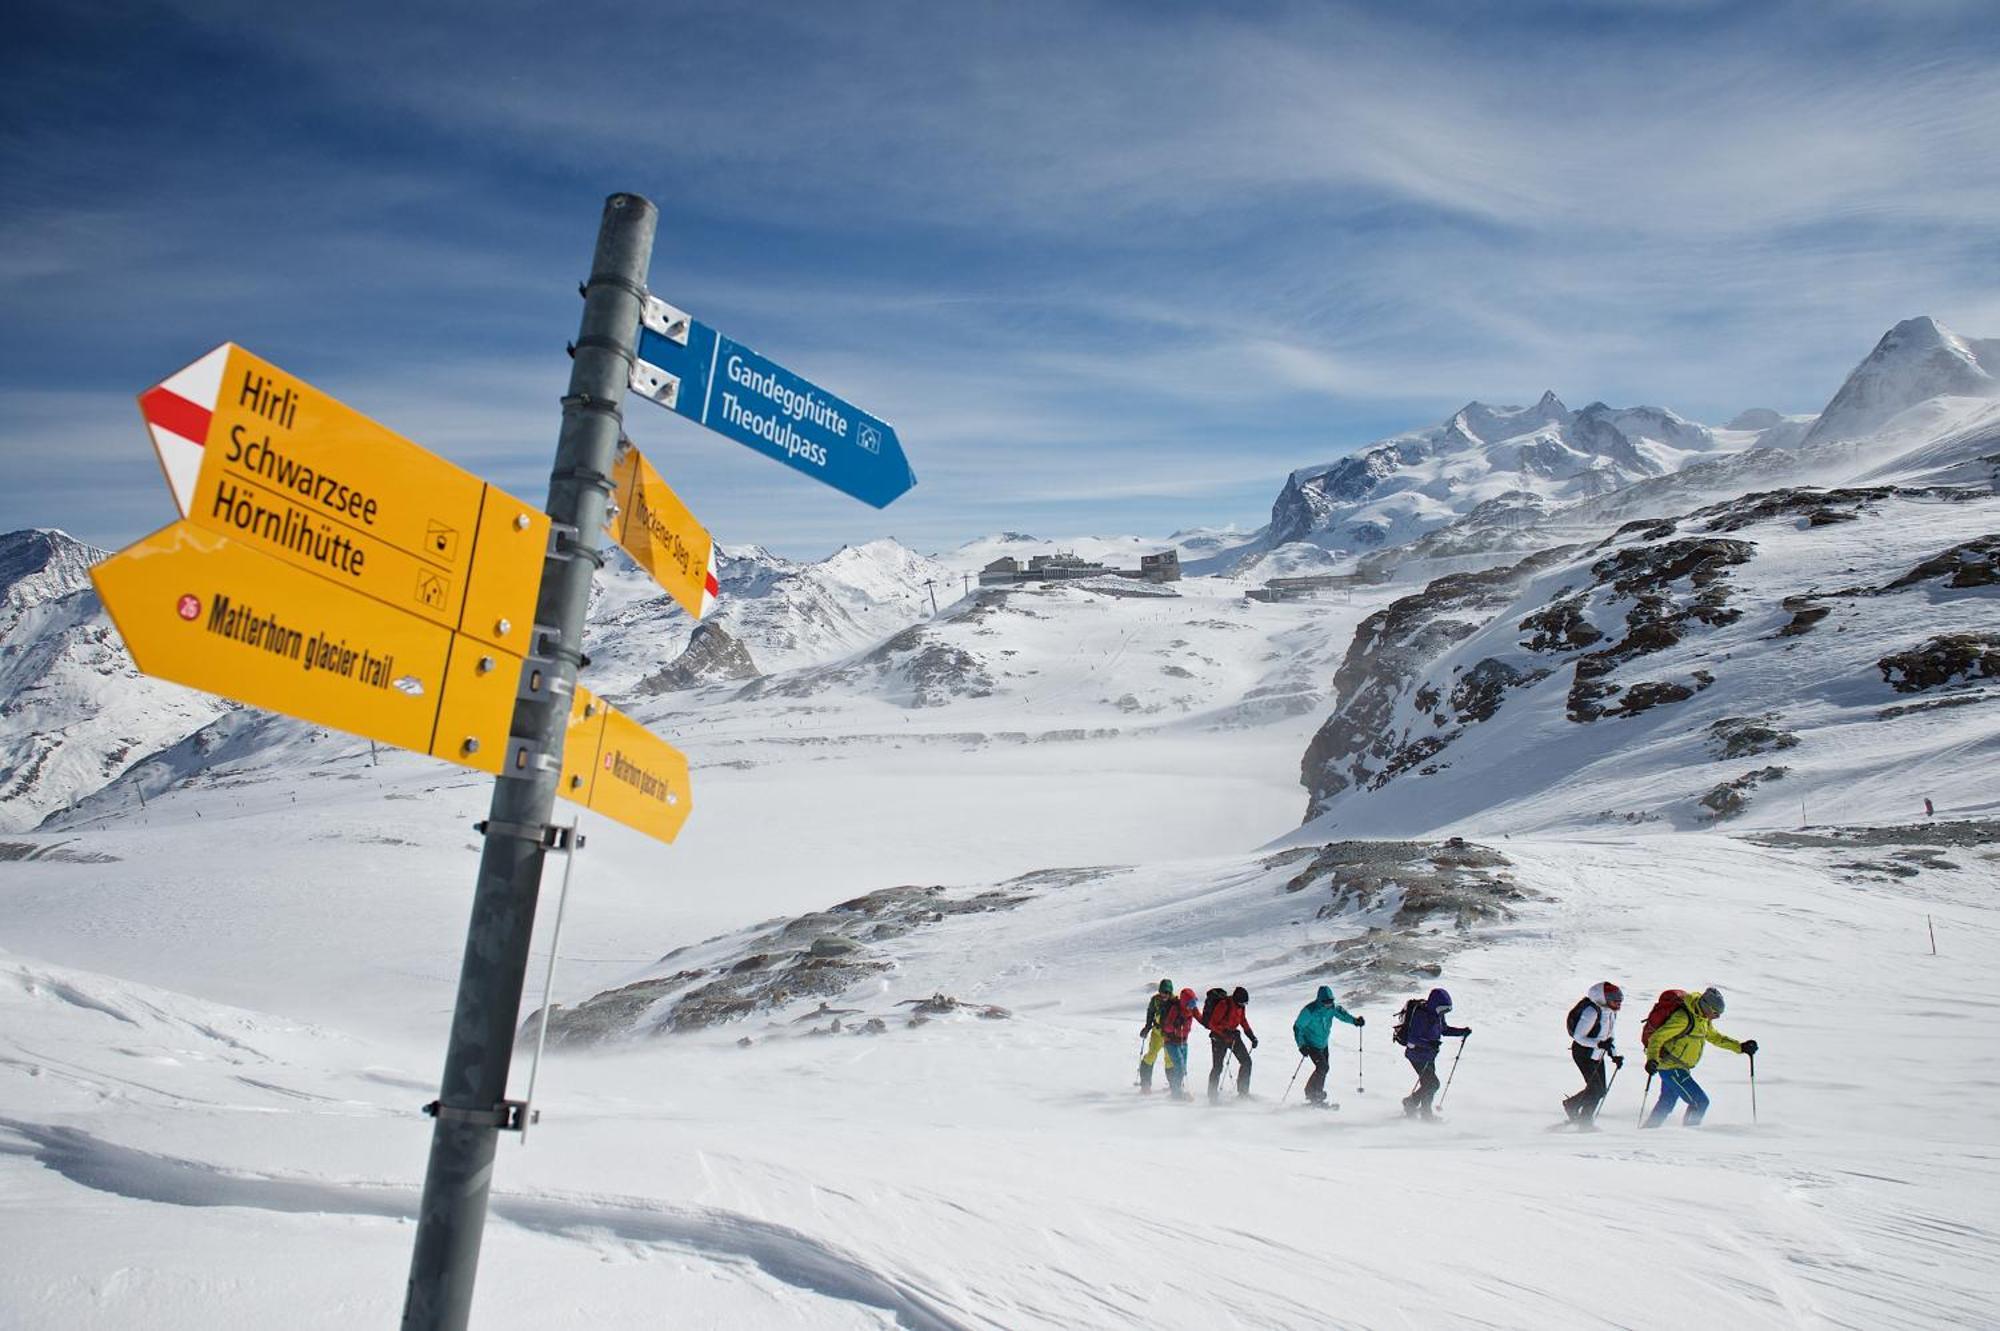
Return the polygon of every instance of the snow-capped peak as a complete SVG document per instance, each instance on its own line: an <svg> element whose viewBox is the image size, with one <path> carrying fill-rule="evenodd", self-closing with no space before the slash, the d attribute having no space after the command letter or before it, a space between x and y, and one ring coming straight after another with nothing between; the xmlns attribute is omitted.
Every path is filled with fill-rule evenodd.
<svg viewBox="0 0 2000 1331"><path fill-rule="evenodd" d="M1959 336L1928 315L1902 321L1889 330L1840 387L1804 441L1808 444L1865 437L1911 406L1942 396L1985 398L2000 396L2000 340L1974 340Z"/></svg>

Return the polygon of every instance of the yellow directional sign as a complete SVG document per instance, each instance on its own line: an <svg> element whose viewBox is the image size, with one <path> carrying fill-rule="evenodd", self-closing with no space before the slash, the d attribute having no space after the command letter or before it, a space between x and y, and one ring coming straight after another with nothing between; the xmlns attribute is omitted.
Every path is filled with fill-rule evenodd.
<svg viewBox="0 0 2000 1331"><path fill-rule="evenodd" d="M337 590L308 572L183 520L145 538L91 569L92 581L141 671L249 704L496 774L504 758L523 659L356 592Z"/></svg>
<svg viewBox="0 0 2000 1331"><path fill-rule="evenodd" d="M425 620L518 654L526 653L548 540L548 517L238 346L227 344L140 396L141 408L166 464L171 457L187 459L167 472L188 520L239 543ZM198 464L191 490L182 491L186 473Z"/></svg>
<svg viewBox="0 0 2000 1331"><path fill-rule="evenodd" d="M622 447L613 473L615 514L606 527L606 532L694 618L703 619L719 592L713 539L637 449L628 444Z"/></svg>
<svg viewBox="0 0 2000 1331"><path fill-rule="evenodd" d="M672 843L692 810L691 783L685 755L579 685L573 697L558 791L562 796L662 841Z"/></svg>

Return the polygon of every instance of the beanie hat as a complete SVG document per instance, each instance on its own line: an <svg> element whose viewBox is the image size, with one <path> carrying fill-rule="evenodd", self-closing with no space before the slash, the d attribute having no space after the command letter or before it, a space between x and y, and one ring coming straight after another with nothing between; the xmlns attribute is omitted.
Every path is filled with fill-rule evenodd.
<svg viewBox="0 0 2000 1331"><path fill-rule="evenodd" d="M1159 993L1170 996L1173 994L1173 985L1170 979L1163 979L1159 982L1158 989Z"/></svg>
<svg viewBox="0 0 2000 1331"><path fill-rule="evenodd" d="M1246 1004L1249 1000L1249 993L1245 987L1239 986L1234 989L1231 995L1232 1000L1238 1004Z"/></svg>

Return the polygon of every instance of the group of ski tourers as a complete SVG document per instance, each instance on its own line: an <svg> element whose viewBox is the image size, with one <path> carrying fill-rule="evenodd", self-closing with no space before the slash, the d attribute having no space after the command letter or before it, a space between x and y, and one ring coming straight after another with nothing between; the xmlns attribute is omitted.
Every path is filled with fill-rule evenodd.
<svg viewBox="0 0 2000 1331"><path fill-rule="evenodd" d="M1236 1059L1236 1096L1249 1097L1256 1034L1249 1020L1250 993L1243 987L1210 989L1199 1003L1193 988L1176 989L1170 980L1162 980L1148 1003L1141 1033L1140 1091L1151 1093L1155 1065L1164 1054L1168 1095L1179 1100L1193 1099L1186 1087L1190 1038L1197 1024L1208 1032L1211 1051L1208 1092L1210 1103L1220 1102L1225 1065ZM1724 1009L1723 994L1712 986L1697 992L1673 988L1662 992L1642 1025L1646 1073L1660 1078L1662 1094L1641 1126L1662 1126L1677 1104L1685 1104L1684 1123L1700 1124L1710 1100L1691 1074L1709 1043L1750 1057L1754 1090L1756 1040L1737 1041L1714 1028ZM1568 1012L1565 1022L1572 1057L1585 1086L1562 1101L1567 1123L1590 1131L1624 1059L1615 1046L1615 1029L1624 994L1615 982L1596 983ZM1435 1068L1445 1039L1469 1037L1471 1028L1450 1024L1451 995L1441 987L1404 1002L1391 1033L1418 1077L1415 1088L1401 1100L1406 1117L1433 1120L1441 1082ZM1365 1018L1344 1008L1324 984L1293 1020L1293 1037L1302 1061L1314 1065L1304 1090L1307 1105L1326 1108L1331 1029L1336 1020L1357 1028L1357 1058Z"/></svg>

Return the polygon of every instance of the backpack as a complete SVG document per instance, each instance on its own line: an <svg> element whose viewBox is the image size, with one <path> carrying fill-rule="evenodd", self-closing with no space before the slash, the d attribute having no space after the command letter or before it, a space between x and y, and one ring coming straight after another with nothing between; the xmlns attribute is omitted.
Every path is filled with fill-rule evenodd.
<svg viewBox="0 0 2000 1331"><path fill-rule="evenodd" d="M1212 1030L1216 1028L1218 1018L1227 1015L1230 1001L1226 990L1220 987L1214 987L1207 991L1200 1018L1202 1024Z"/></svg>
<svg viewBox="0 0 2000 1331"><path fill-rule="evenodd" d="M1575 1030L1587 1007L1595 1007L1595 1003L1586 995L1568 1012L1565 1023L1565 1034L1574 1042L1576 1041ZM1602 1029L1603 1018L1600 1010L1595 1026L1591 1033L1594 1038Z"/></svg>
<svg viewBox="0 0 2000 1331"><path fill-rule="evenodd" d="M1391 1036L1393 1042L1399 1045L1407 1045L1407 1030L1412 1014L1422 1003L1423 999L1413 998L1406 1001L1394 1023Z"/></svg>
<svg viewBox="0 0 2000 1331"><path fill-rule="evenodd" d="M1658 1030L1675 1012L1683 1010L1688 992L1682 989L1663 990L1642 1024L1642 1047L1649 1046L1653 1036Z"/></svg>

